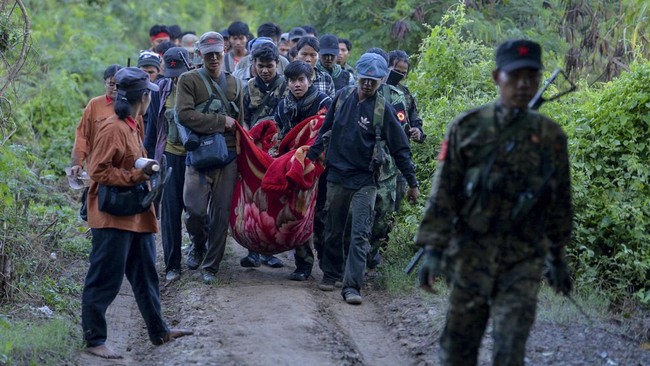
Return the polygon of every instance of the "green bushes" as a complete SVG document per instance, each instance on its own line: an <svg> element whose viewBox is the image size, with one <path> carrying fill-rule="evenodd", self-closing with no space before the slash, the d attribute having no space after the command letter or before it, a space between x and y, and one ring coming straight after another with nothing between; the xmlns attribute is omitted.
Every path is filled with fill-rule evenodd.
<svg viewBox="0 0 650 366"><path fill-rule="evenodd" d="M607 84L591 88L583 81L578 81L579 91L542 107L542 112L551 117L563 126L569 138L569 151L571 155L574 208L574 236L572 244L568 249L570 263L578 287L604 290L612 300L619 301L633 294L642 303L650 304L650 200L650 123L650 62L633 66L630 72ZM438 143L442 138L448 124L456 115L464 110L481 105L496 98L496 90L491 80L490 72L494 68L492 48L483 45L462 32L466 20L461 7L443 18L441 24L431 29L431 35L423 41L417 64L407 83L415 95L425 124L425 131L429 137L425 144L413 144L414 158L418 167L418 179L423 182L429 182L435 170ZM423 205L408 209L398 218L399 226L392 234L389 251L390 265L403 268L409 256L414 253L413 238L418 225L412 222L414 217L421 218ZM423 185L422 194L426 195L428 185ZM396 286L401 280L391 280ZM390 268L391 275L397 272Z"/></svg>
<svg viewBox="0 0 650 366"><path fill-rule="evenodd" d="M588 96L579 106L564 104L566 110L577 109L576 113L560 114L554 118L567 125L570 132L573 172L573 182L576 228L572 253L578 281L591 284L598 283L619 299L631 293L644 302L650 302L650 168L647 164L650 157L650 62L632 66L630 72L592 92L587 92ZM591 268L598 268L595 274Z"/></svg>

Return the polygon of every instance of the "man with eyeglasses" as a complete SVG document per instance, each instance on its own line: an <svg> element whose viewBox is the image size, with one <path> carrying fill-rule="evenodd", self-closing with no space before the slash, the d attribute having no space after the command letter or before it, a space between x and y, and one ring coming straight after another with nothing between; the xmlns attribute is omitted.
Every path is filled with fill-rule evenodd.
<svg viewBox="0 0 650 366"><path fill-rule="evenodd" d="M114 76L123 66L114 64L106 68L103 75L105 90L103 95L92 98L88 103L78 124L75 134L75 140L71 156L72 160L70 172L70 176L77 178L83 173L84 162L87 166L89 163L95 133L99 124L110 117L115 114L113 103L117 90ZM83 190L82 201L82 207L80 213L82 219L87 220L85 207L87 192L87 188Z"/></svg>

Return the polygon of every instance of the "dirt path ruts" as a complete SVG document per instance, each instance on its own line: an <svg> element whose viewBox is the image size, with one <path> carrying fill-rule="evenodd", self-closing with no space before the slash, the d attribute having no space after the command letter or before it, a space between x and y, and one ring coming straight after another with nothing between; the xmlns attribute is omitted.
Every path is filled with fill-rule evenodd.
<svg viewBox="0 0 650 366"><path fill-rule="evenodd" d="M364 292L364 303L359 306L348 305L343 300L338 289L333 292L321 292L317 287L321 274L316 264L312 278L304 282L289 281L287 277L295 268L288 252L279 255L285 263L285 268L274 269L264 266L253 269L239 267L239 258L246 254L246 250L229 239L227 255L218 276L219 282L213 285L202 284L198 271L184 270L181 280L171 284L161 283L164 316L171 326L192 329L196 334L159 347L154 347L148 341L142 320L136 308L130 307L131 312L122 311L109 318L109 343L127 357L123 360L102 362L96 364L182 365L410 365L415 363L405 348L401 347L392 335L379 306L375 305L376 293ZM134 303L131 295L123 292L112 307L116 307L118 300ZM129 329L118 329L114 324L131 323ZM90 362L89 356L83 356L80 361ZM122 304L118 307L126 311L130 306Z"/></svg>

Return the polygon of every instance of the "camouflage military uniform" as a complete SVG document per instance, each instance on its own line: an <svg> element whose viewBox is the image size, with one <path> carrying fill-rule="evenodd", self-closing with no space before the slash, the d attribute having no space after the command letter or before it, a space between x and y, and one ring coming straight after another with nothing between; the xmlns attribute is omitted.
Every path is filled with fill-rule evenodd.
<svg viewBox="0 0 650 366"><path fill-rule="evenodd" d="M400 173L395 164L393 159L386 149L386 163L382 166L378 181L378 185L374 211L374 218L372 230L372 235L370 240L371 246L368 256L368 263L370 267L374 267L377 263L373 260L382 246L386 245L388 237L394 221L392 213L395 212L397 192L397 179ZM384 85L378 89L378 93L384 94L388 93L387 101L396 109L400 123L405 123L404 114L406 100L403 92L396 87L391 85Z"/></svg>
<svg viewBox="0 0 650 366"><path fill-rule="evenodd" d="M244 104L245 110L244 117L247 126L252 127L262 120L269 119L273 120L276 108L278 104L287 93L286 81L283 75L277 75L268 86L258 77L248 80L244 88Z"/></svg>
<svg viewBox="0 0 650 366"><path fill-rule="evenodd" d="M481 107L461 115L451 124L440 152L438 166L427 208L416 239L418 244L431 247L441 255L441 268L450 286L449 308L446 325L441 337L441 360L443 365L476 365L478 349L489 317L493 319L493 364L498 365L523 365L527 337L535 317L536 301L544 260L548 252L555 258L563 255L564 246L570 242L572 219L569 168L566 137L560 126L534 111L513 109L509 111L497 104Z"/></svg>

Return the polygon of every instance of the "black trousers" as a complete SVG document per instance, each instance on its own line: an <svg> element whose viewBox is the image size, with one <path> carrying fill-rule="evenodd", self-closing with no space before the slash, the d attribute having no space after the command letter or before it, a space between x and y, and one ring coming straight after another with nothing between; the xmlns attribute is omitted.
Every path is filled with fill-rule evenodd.
<svg viewBox="0 0 650 366"><path fill-rule="evenodd" d="M185 178L185 156L181 156L166 152L165 154L168 167L172 167L172 174L165 186L163 192L161 204L161 225L162 245L164 253L165 271L168 272L174 269L181 270L182 223L182 214L185 207L183 199L183 189Z"/></svg>
<svg viewBox="0 0 650 366"><path fill-rule="evenodd" d="M106 311L119 292L125 274L132 287L135 299L146 324L151 341L159 340L169 329L162 318L158 277L155 266L156 246L153 233L138 233L117 229L107 228L105 229L92 229L92 251L90 255L90 264L82 296L82 311L81 318L85 342L88 347L94 347L104 344L107 338Z"/></svg>

